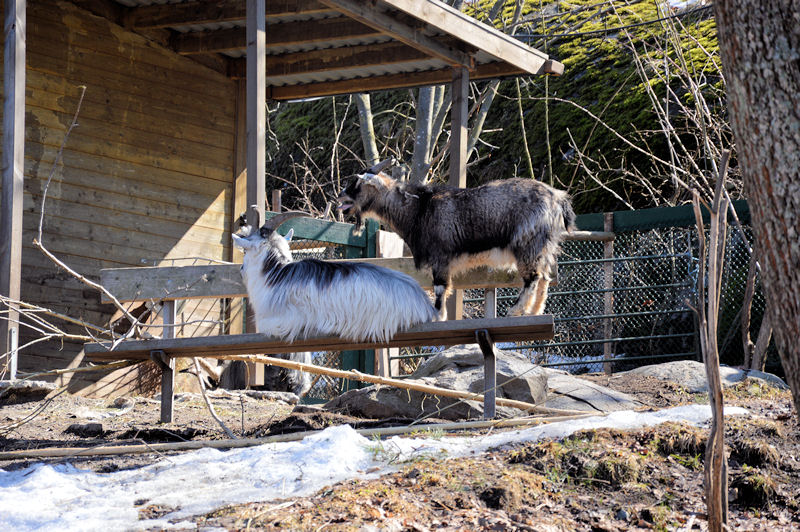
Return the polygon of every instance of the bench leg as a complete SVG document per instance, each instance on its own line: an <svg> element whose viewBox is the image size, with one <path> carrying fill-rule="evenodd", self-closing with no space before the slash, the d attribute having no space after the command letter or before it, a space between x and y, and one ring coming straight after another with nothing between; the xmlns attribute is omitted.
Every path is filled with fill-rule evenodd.
<svg viewBox="0 0 800 532"><path fill-rule="evenodd" d="M161 370L161 406L160 419L162 423L168 423L172 422L173 416L174 383L174 375L175 361L169 357L162 350L157 350L150 353L151 359L158 365Z"/></svg>
<svg viewBox="0 0 800 532"><path fill-rule="evenodd" d="M494 344L487 330L485 329L476 330L476 339L483 353L484 357L484 419L493 419L496 414L496 359L494 349Z"/></svg>

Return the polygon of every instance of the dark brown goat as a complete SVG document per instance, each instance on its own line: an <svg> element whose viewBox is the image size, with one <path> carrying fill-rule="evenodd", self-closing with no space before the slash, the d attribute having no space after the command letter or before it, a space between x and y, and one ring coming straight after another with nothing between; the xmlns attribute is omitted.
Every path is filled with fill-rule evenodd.
<svg viewBox="0 0 800 532"><path fill-rule="evenodd" d="M340 208L345 215L354 217L360 229L363 216L376 219L398 233L411 250L417 268L428 265L432 268L436 310L442 320L446 318L444 299L449 290L451 276L465 270L484 265L495 269L517 269L525 285L515 305L509 310L508 315L539 314L543 311L552 267L555 263L565 231L573 231L575 217L568 194L535 180L518 178L494 181L474 188L461 189L444 186L429 186L399 182L374 168L355 178L339 197Z"/></svg>

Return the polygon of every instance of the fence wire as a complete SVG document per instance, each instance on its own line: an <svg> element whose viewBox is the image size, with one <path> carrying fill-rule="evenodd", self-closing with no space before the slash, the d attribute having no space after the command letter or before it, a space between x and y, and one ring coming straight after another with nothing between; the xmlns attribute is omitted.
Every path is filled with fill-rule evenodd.
<svg viewBox="0 0 800 532"><path fill-rule="evenodd" d="M682 359L701 360L696 318L693 308L697 306L697 281L699 258L697 231L692 227L670 227L618 233L613 245L613 255L608 257L601 241L565 241L559 262L557 284L551 286L544 313L554 314L555 335L553 340L545 342L499 344L498 348L518 351L528 356L532 362L576 373L611 371L616 372L663 361ZM730 229L727 240L719 328L720 359L724 364L742 364L741 314L750 257L748 247L737 230ZM436 351L419 349L402 350L395 367L401 376L413 372L422 360ZM464 318L469 319L485 317L485 290L465 290ZM757 335L766 302L757 279L752 311L751 335ZM497 317L504 316L516 300L519 290L515 288L496 289ZM745 228L746 242L752 241L749 229Z"/></svg>

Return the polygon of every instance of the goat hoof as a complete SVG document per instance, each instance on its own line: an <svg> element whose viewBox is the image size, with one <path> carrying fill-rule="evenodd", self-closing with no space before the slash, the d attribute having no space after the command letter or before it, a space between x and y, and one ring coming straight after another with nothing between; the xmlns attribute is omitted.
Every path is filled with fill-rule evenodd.
<svg viewBox="0 0 800 532"><path fill-rule="evenodd" d="M511 317L515 317L524 315L523 309L519 306L517 305L513 305L507 312L507 316Z"/></svg>

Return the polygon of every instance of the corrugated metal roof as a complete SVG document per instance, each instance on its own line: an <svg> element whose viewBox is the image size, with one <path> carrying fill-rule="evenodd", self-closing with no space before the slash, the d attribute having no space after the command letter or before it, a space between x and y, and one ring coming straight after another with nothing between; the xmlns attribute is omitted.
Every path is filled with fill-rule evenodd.
<svg viewBox="0 0 800 532"><path fill-rule="evenodd" d="M283 0L272 4L267 0L267 24L268 84L277 87L376 78L393 76L383 84L405 83L398 75L437 71L444 75L466 58L474 72L481 65L495 64L489 72L498 75L515 75L541 67L547 56L439 2L420 0L413 4L399 0L380 0L362 5L350 3L358 23L351 19L344 1L338 11L309 0ZM172 32L170 42L177 51L186 55L207 54L241 61L246 55L245 28L245 0L114 0L126 8L121 22L145 34L152 28ZM375 57L374 49L389 51L386 57ZM176 6L174 11L147 6ZM280 65L269 75L270 65ZM198 9L187 9L187 4L194 4ZM285 8L277 16L275 7ZM208 20L219 12L219 20ZM276 37L270 40L270 30ZM393 41L400 46L389 46Z"/></svg>

